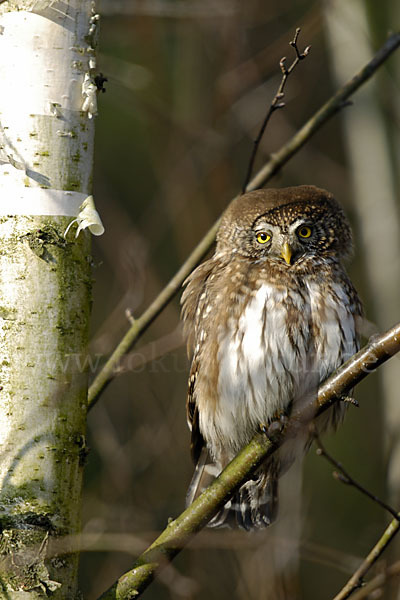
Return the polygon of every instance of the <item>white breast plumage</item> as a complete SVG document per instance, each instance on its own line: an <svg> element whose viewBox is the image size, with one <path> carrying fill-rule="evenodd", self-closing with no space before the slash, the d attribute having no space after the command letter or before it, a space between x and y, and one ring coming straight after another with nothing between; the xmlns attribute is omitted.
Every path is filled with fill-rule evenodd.
<svg viewBox="0 0 400 600"><path fill-rule="evenodd" d="M346 358L345 354L352 354L356 349L354 322L349 306L349 301L339 286L333 286L331 294L322 296L317 284L306 284L295 292L276 288L268 284L262 284L246 306L236 327L231 319L226 328L219 332L219 351L218 403L213 419L201 419L201 429L211 448L223 450L232 455L251 438L260 423L266 423L313 389ZM291 319L291 335L288 335L288 323Z"/></svg>

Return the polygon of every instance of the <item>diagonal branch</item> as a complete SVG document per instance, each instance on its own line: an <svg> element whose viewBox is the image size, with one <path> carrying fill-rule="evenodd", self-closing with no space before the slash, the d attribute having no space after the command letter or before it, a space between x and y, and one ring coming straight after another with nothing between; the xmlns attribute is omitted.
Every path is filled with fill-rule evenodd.
<svg viewBox="0 0 400 600"><path fill-rule="evenodd" d="M372 592L379 590L392 578L400 576L400 561L396 561L382 572L377 575L371 580L367 583L359 590L352 594L352 600L364 600L368 598L372 598Z"/></svg>
<svg viewBox="0 0 400 600"><path fill-rule="evenodd" d="M363 578L368 571L375 563L398 532L400 528L400 520L398 518L392 520L378 541L358 568L340 592L335 596L333 600L345 600L350 597L353 593L355 591L363 585Z"/></svg>
<svg viewBox="0 0 400 600"><path fill-rule="evenodd" d="M279 150L257 174L251 181L247 187L247 191L258 189L267 183L280 169L321 127L328 120L346 105L347 100L362 84L366 82L400 45L400 32L391 35L369 63L365 66L316 112L312 118ZM219 223L219 219L211 228L179 270L139 319L134 322L94 380L89 389L88 400L88 407L91 408L96 402L102 392L118 372L118 366L121 359L147 329L179 290L184 280L209 250L214 241Z"/></svg>
<svg viewBox="0 0 400 600"><path fill-rule="evenodd" d="M167 527L155 541L138 559L131 570L120 577L111 588L104 593L99 600L127 600L140 595L152 581L161 567L173 559L195 534L199 532L224 504L229 498L252 474L263 461L277 450L284 440L295 435L299 428L304 427L314 416L319 414L341 398L370 373L393 355L400 351L400 322L384 334L372 340L324 382L318 391L317 397L299 410L293 412L284 429L276 431L272 439L260 433L256 434L251 441L224 470L208 488L175 520L169 523ZM400 525L397 520L389 532L385 533L387 539L394 534Z"/></svg>

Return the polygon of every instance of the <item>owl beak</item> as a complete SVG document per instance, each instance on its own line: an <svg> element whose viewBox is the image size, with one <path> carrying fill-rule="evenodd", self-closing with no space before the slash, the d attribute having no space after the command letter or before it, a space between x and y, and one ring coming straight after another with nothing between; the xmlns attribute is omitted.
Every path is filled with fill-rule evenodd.
<svg viewBox="0 0 400 600"><path fill-rule="evenodd" d="M292 251L288 243L286 241L282 246L281 251L281 256L289 266L291 263Z"/></svg>

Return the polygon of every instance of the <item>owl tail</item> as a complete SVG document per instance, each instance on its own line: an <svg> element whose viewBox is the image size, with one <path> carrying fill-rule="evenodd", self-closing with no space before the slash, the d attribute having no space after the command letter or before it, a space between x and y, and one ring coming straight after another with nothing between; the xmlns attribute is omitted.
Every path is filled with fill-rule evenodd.
<svg viewBox="0 0 400 600"><path fill-rule="evenodd" d="M247 530L266 528L276 519L278 508L278 470L272 462L267 465L263 465L254 475L252 480L246 482L211 520L207 527L222 527L239 528ZM221 464L213 460L207 449L203 448L196 466L188 491L185 504L189 506L212 482L222 470Z"/></svg>

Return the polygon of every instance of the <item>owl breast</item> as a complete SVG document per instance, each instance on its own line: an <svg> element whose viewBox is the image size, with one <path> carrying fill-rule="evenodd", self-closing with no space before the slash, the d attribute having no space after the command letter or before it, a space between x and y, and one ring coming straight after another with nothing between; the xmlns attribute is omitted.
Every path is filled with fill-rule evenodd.
<svg viewBox="0 0 400 600"><path fill-rule="evenodd" d="M218 365L217 402L213 418L199 416L201 429L209 445L217 454L222 452L230 458L252 437L261 424L267 424L287 411L292 403L298 403L315 393L320 382L357 350L354 317L350 300L341 285L331 284L328 290L312 281L304 281L296 289L280 288L264 282L258 286L245 306L239 319L228 319L227 324L218 331Z"/></svg>

